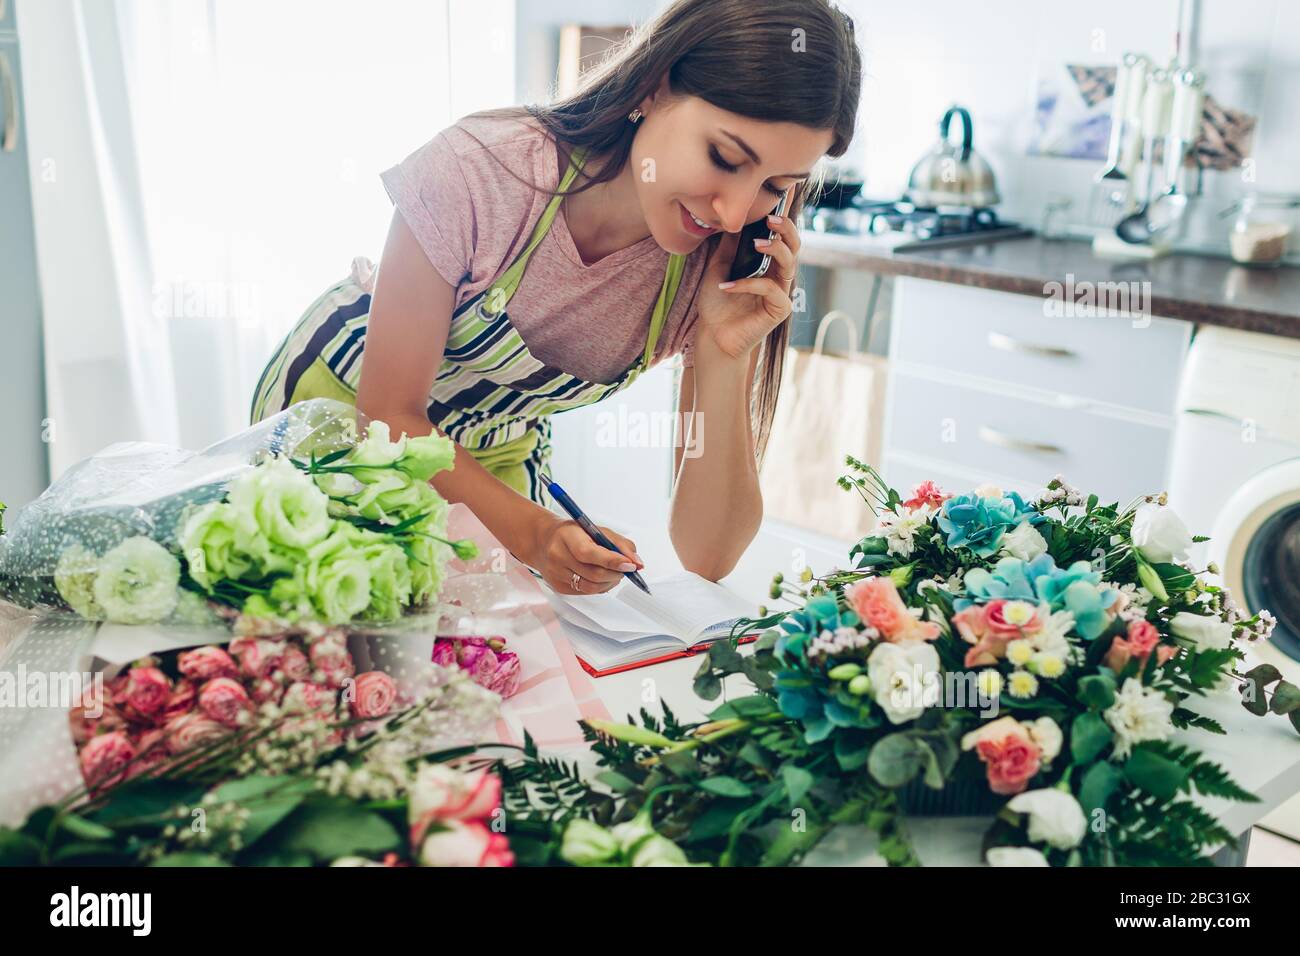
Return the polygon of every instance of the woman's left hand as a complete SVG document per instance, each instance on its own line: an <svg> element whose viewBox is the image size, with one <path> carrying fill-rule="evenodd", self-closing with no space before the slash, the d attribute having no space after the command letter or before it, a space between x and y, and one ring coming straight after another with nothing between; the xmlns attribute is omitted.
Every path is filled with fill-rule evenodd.
<svg viewBox="0 0 1300 956"><path fill-rule="evenodd" d="M792 311L791 288L796 270L795 257L799 247L798 231L789 216L783 216L778 223L769 216L766 223L775 235L768 245L756 244L757 251L771 256L771 262L765 276L726 282L736 253L739 234L726 234L709 260L698 299L700 331L708 333L722 353L732 358L745 358L774 328L789 317Z"/></svg>

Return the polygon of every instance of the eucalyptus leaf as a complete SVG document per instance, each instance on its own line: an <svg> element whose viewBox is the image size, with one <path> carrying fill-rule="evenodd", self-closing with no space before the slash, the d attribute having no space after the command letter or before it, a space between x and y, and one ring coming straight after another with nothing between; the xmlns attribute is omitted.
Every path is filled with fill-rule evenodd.
<svg viewBox="0 0 1300 956"><path fill-rule="evenodd" d="M1281 715L1289 714L1300 708L1300 687L1282 679L1275 687L1270 702L1270 709L1275 713Z"/></svg>
<svg viewBox="0 0 1300 956"><path fill-rule="evenodd" d="M359 805L332 801L319 803L303 803L268 838L267 852L306 853L320 861L327 862L341 857L356 855L368 857L400 849L402 838L389 821L377 813L363 809Z"/></svg>
<svg viewBox="0 0 1300 956"><path fill-rule="evenodd" d="M812 786L815 781L813 774L806 769L793 764L786 764L782 766L781 773L785 786L790 807L793 808L798 806Z"/></svg>
<svg viewBox="0 0 1300 956"><path fill-rule="evenodd" d="M1076 718L1071 725L1071 753L1075 764L1086 765L1095 760L1112 740L1114 734L1099 713L1089 711Z"/></svg>
<svg viewBox="0 0 1300 956"><path fill-rule="evenodd" d="M1115 765L1107 761L1094 763L1084 774L1079 792L1079 802L1086 815L1096 809L1104 808L1107 802L1124 778L1123 772Z"/></svg>
<svg viewBox="0 0 1300 956"><path fill-rule="evenodd" d="M1098 673L1081 678L1078 683L1078 699L1092 710L1105 710L1112 706L1115 700L1115 683L1113 677L1103 673Z"/></svg>
<svg viewBox="0 0 1300 956"><path fill-rule="evenodd" d="M868 761L868 771L877 782L886 787L893 788L901 787L915 777L923 768L926 758L916 740L904 733L893 733L882 738L872 746Z"/></svg>
<svg viewBox="0 0 1300 956"><path fill-rule="evenodd" d="M730 798L744 798L752 795L752 788L737 778L727 776L706 777L696 785L703 791L719 796Z"/></svg>

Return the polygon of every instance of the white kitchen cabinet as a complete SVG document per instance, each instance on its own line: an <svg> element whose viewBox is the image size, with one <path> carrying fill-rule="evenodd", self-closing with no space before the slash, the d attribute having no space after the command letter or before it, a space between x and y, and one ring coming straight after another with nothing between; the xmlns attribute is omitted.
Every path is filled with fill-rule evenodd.
<svg viewBox="0 0 1300 956"><path fill-rule="evenodd" d="M1051 315L1042 299L901 276L895 288L883 474L903 492L921 478L934 477L948 490L964 491L983 481L1034 494L1058 473L1080 488L1120 502L1166 488L1177 386L1192 329L1190 323L1159 318L1139 319L1114 315Z"/></svg>

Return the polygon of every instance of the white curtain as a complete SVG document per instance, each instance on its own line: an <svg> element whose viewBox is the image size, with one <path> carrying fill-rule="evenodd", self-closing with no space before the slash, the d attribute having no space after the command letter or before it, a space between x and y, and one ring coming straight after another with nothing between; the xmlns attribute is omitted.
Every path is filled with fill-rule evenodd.
<svg viewBox="0 0 1300 956"><path fill-rule="evenodd" d="M104 188L80 203L106 220L131 225L105 234L93 259L112 262L135 279L122 283L116 308L97 296L98 276L82 294L100 305L53 316L59 334L47 343L47 365L69 373L50 377L51 409L60 404L71 419L96 402L92 418L121 420L115 432L75 429L76 441L56 441L54 473L117 437L146 438L198 448L245 426L255 382L272 350L309 304L361 254L378 259L392 209L377 175L465 112L512 103L514 91L514 1L504 0L57 0L24 6L53 8L39 15L81 24L79 47L44 47L46 61L70 62L54 54L61 48L84 73L88 121L112 147L94 154L96 172L116 171L133 189ZM96 383L71 373L78 334L110 326L117 359L101 378L130 384L129 403L121 391L99 395ZM65 260L58 282L78 275L78 262L56 247L50 253ZM49 224L65 247L70 221ZM47 331L56 306L46 295ZM54 280L41 256L44 285Z"/></svg>

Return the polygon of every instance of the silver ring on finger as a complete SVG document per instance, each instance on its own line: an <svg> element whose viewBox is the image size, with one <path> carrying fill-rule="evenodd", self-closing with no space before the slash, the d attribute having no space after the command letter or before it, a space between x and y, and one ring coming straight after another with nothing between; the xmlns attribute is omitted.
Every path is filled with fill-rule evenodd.
<svg viewBox="0 0 1300 956"><path fill-rule="evenodd" d="M571 584L575 591L581 591L580 584L582 579L576 571L572 573Z"/></svg>

